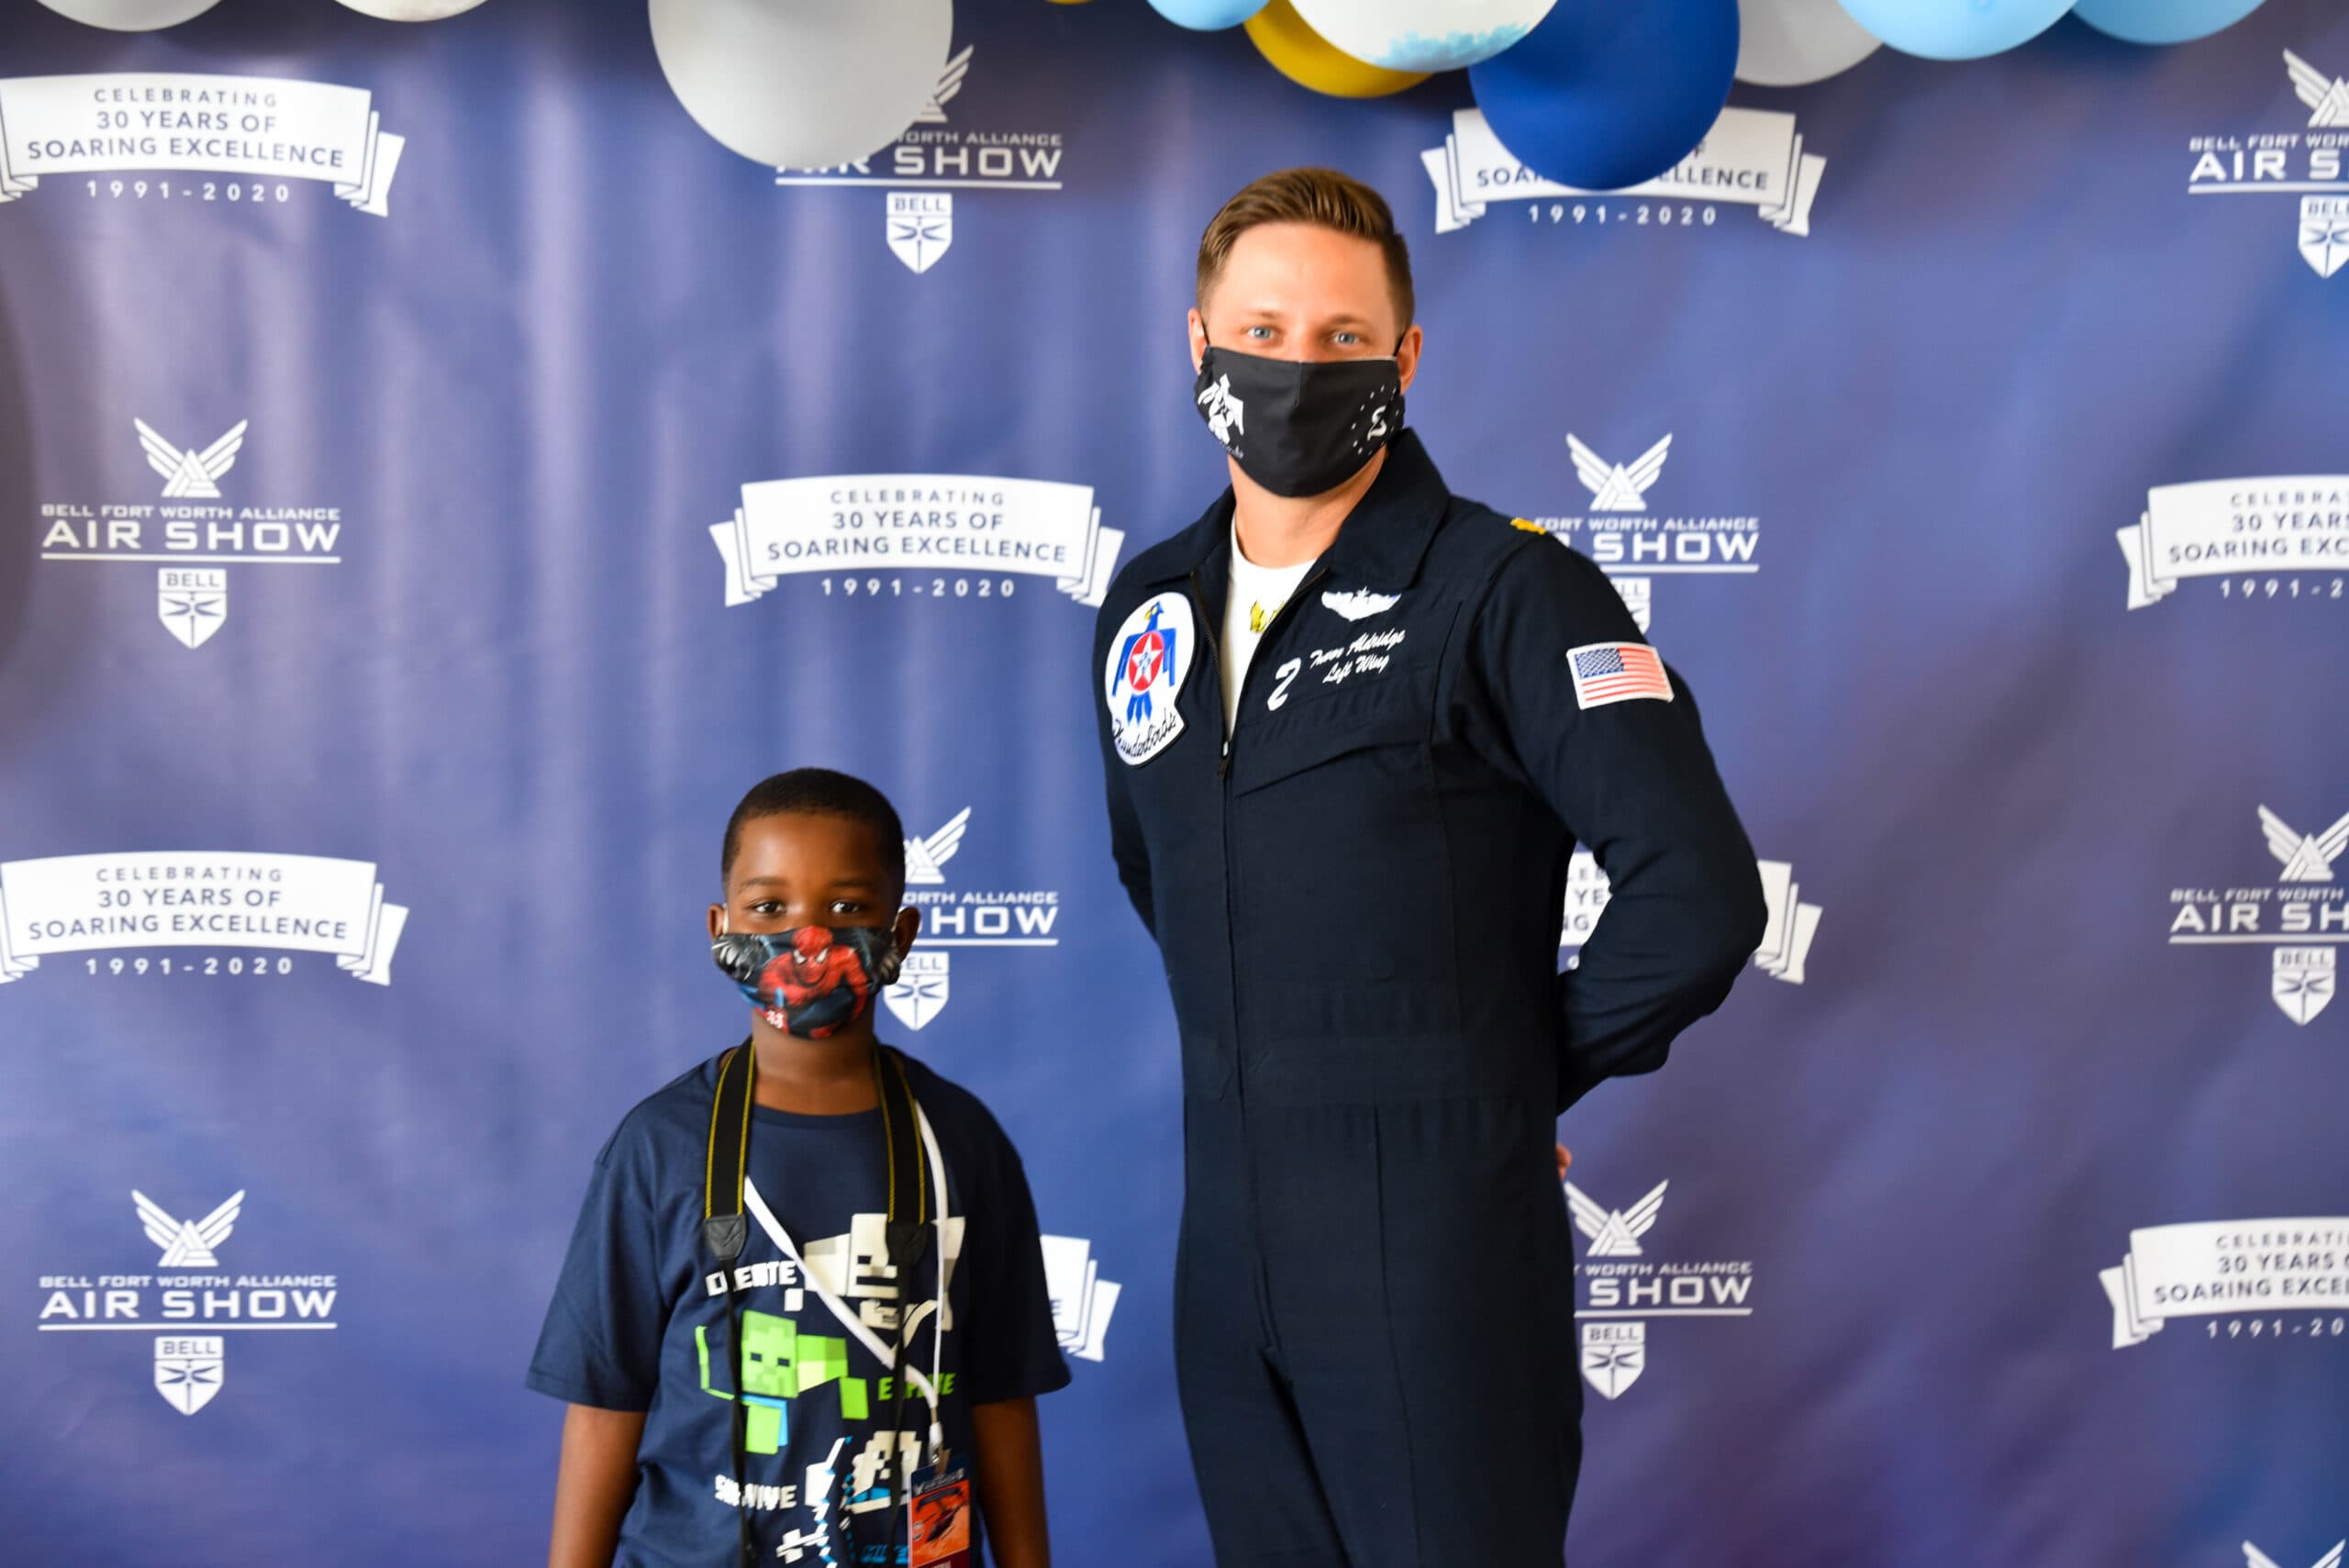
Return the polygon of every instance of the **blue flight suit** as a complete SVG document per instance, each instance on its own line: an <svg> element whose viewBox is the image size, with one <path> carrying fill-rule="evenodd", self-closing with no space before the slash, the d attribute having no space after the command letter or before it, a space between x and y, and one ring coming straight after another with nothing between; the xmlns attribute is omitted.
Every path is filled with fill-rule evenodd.
<svg viewBox="0 0 2349 1568"><path fill-rule="evenodd" d="M1414 434L1404 431L1330 550L1264 630L1226 738L1216 643L1225 607L1232 495L1121 571L1100 612L1093 656L1114 851L1121 880L1163 956L1182 1044L1186 1187L1176 1272L1177 1376L1195 1467L1220 1568L1556 1568L1582 1446L1568 1219L1552 1157L1554 1116L1602 1078L1657 1068L1676 1033L1717 1006L1762 937L1765 912L1754 856L1718 776L1687 692L1581 708L1565 656L1580 645L1642 641L1612 585L1585 556L1447 489ZM1572 973L1557 973L1565 874L1577 840L1612 879L1612 899ZM1167 686L1179 669L1179 733L1165 740ZM1197 643L1185 652L1140 628L1180 628Z"/></svg>

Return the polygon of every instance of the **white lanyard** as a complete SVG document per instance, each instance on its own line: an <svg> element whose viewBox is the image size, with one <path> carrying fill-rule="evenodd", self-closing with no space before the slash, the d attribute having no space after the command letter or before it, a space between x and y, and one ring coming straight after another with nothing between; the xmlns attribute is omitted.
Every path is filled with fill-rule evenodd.
<svg viewBox="0 0 2349 1568"><path fill-rule="evenodd" d="M930 1445L933 1454L943 1443L937 1383L942 1358L942 1318L946 1289L946 1189L941 1154L927 1115L916 1102L915 1110L930 1167L931 1184L938 1195L933 1243L937 1262L937 1295L932 1302L909 1312L910 1279L898 1278L899 1345L907 1345L923 1317L933 1317L933 1367L927 1377L917 1365L901 1371L928 1404L930 1413ZM745 1207L838 1321L895 1375L900 1372L896 1352L807 1264L746 1173L743 1187Z"/></svg>

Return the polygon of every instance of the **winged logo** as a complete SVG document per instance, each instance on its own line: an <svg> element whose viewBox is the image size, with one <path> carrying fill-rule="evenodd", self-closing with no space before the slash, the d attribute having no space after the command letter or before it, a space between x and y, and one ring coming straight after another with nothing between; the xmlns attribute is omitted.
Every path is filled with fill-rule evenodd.
<svg viewBox="0 0 2349 1568"><path fill-rule="evenodd" d="M2277 1563L2254 1544L2246 1541L2243 1545L2247 1568L2280 1568ZM2342 1568L2344 1553L2349 1551L2349 1540L2339 1543L2314 1564L2312 1568Z"/></svg>
<svg viewBox="0 0 2349 1568"><path fill-rule="evenodd" d="M170 443L143 420L134 417L133 421L150 466L167 481L162 494L167 497L217 497L220 493L215 482L234 464L250 422L242 419L206 449L183 450Z"/></svg>
<svg viewBox="0 0 2349 1568"><path fill-rule="evenodd" d="M1325 591L1321 596L1323 606L1350 621L1355 621L1390 610L1399 600L1399 595L1379 594L1364 588L1341 593Z"/></svg>
<svg viewBox="0 0 2349 1568"><path fill-rule="evenodd" d="M1589 1240L1587 1255L1594 1257L1633 1257L1642 1254L1638 1240L1655 1226L1669 1181L1659 1183L1652 1191L1625 1211L1610 1211L1589 1198L1570 1182L1564 1186L1575 1222Z"/></svg>
<svg viewBox="0 0 2349 1568"><path fill-rule="evenodd" d="M1593 511L1646 511L1643 494L1657 482L1669 451L1672 438L1670 433L1629 465L1610 464L1571 431L1566 439L1579 480L1594 494Z"/></svg>
<svg viewBox="0 0 2349 1568"><path fill-rule="evenodd" d="M2321 833L2301 835L2262 804L2257 809L2269 850L2284 866L2279 882L2328 882L2333 880L2332 864L2349 846L2349 815L2345 815Z"/></svg>
<svg viewBox="0 0 2349 1568"><path fill-rule="evenodd" d="M941 867L958 852L973 809L966 806L937 831L926 838L909 838L904 840L907 871L906 879L908 885L937 885L946 881Z"/></svg>
<svg viewBox="0 0 2349 1568"><path fill-rule="evenodd" d="M2282 53L2299 99L2311 109L2310 127L2349 127L2349 79L2333 78L2287 49Z"/></svg>
<svg viewBox="0 0 2349 1568"><path fill-rule="evenodd" d="M959 94L964 83L974 46L968 45L947 61L933 94L915 118L915 124L937 124L946 122L944 105Z"/></svg>
<svg viewBox="0 0 2349 1568"><path fill-rule="evenodd" d="M200 1220L185 1221L175 1218L135 1188L132 1196L148 1239L162 1250L158 1267L167 1269L217 1268L217 1260L213 1250L227 1240L240 1212L245 1191L239 1190Z"/></svg>

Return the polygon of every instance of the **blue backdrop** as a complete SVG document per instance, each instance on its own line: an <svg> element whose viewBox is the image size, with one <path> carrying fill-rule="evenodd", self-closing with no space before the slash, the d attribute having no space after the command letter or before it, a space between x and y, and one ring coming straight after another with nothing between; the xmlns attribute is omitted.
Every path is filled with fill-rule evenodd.
<svg viewBox="0 0 2349 1568"><path fill-rule="evenodd" d="M561 1411L519 1383L591 1157L624 1109L742 1028L700 931L726 810L763 773L821 762L879 782L936 863L917 892L951 943L892 997L888 1031L992 1105L1027 1156L1077 1377L1044 1411L1060 1560L1188 1566L1208 1559L1172 1386L1168 1297L1180 1175L1174 1040L1158 964L1107 860L1086 652L1098 573L1194 517L1222 483L1182 345L1197 234L1225 195L1271 166L1333 162L1387 192L1412 243L1430 345L1410 414L1451 482L1598 556L1691 684L1774 891L1773 935L1731 998L1657 1076L1605 1086L1569 1117L1590 1410L1578 1563L2239 1564L2247 1544L2294 1568L2349 1537L2349 1005L2324 1009L2343 939L2349 318L2349 16L2325 0L2277 0L2208 43L2145 51L2067 23L2018 53L1955 68L1885 54L1812 89L1750 90L1667 189L1603 198L1531 186L1488 142L1458 74L1376 103L1319 100L1277 79L1240 33L1183 34L1134 0L964 4L935 116L864 169L779 179L704 137L664 85L640 5L512 0L407 28L316 0L237 0L166 33L108 35L13 0L0 50L0 959L1 1556L24 1563L518 1562L541 1552ZM1491 1396L1512 1396L1511 1329L1463 1300L1460 1329L1492 1340ZM1563 960L1603 889L1579 880Z"/></svg>

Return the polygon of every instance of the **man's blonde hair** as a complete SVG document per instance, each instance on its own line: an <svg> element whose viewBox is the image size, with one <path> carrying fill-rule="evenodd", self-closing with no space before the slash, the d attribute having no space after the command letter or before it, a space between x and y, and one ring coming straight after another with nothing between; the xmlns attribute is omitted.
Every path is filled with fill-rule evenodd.
<svg viewBox="0 0 2349 1568"><path fill-rule="evenodd" d="M1326 168L1300 167L1274 172L1254 180L1227 201L1206 228L1198 250L1196 293L1202 310L1239 235L1264 224L1297 223L1311 225L1377 243L1383 253L1399 327L1408 328L1415 317L1415 301L1407 245L1396 228L1388 204L1376 191L1341 172Z"/></svg>

